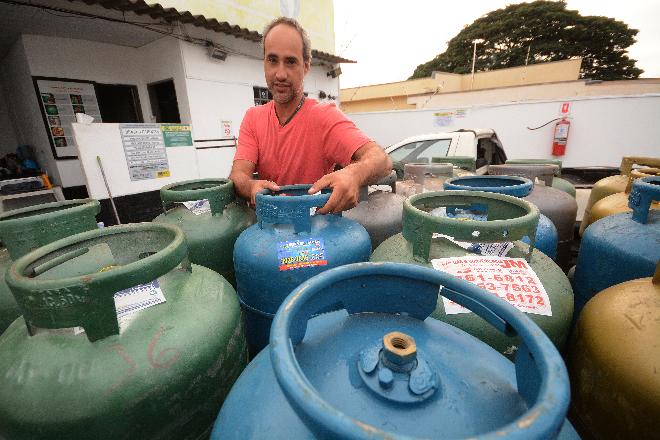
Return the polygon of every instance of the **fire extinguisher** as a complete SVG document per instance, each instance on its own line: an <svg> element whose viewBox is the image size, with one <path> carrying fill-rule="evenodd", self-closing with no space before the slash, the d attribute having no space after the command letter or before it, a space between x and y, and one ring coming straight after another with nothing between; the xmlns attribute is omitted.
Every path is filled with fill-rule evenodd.
<svg viewBox="0 0 660 440"><path fill-rule="evenodd" d="M552 149L552 156L563 156L565 153L566 147L570 126L570 122L565 118L563 118L555 124Z"/></svg>

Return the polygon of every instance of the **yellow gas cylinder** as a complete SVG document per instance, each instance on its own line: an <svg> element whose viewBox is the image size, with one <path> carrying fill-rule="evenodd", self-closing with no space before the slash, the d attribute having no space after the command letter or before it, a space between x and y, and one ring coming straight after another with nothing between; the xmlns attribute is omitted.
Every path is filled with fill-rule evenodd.
<svg viewBox="0 0 660 440"><path fill-rule="evenodd" d="M600 180L594 184L587 203L579 231L580 237L588 225L593 222L590 218L593 205L603 198L616 193L624 192L628 184L630 174L635 164L644 166L660 168L660 158L640 157L629 156L623 158L620 167L620 175L611 176Z"/></svg>
<svg viewBox="0 0 660 440"><path fill-rule="evenodd" d="M630 190L634 181L639 178L650 176L660 176L660 168L642 168L631 171L628 184L624 192L619 192L603 198L594 204L591 208L589 219L583 219L583 224L585 224L585 228L590 224L607 216L632 211L628 206L628 201ZM651 209L660 209L660 201L652 202Z"/></svg>
<svg viewBox="0 0 660 440"><path fill-rule="evenodd" d="M643 278L622 283L601 291L587 303L578 320L569 345L567 360L572 390L571 418L583 438L606 439L658 439L660 414L660 265L659 261L653 278Z"/></svg>

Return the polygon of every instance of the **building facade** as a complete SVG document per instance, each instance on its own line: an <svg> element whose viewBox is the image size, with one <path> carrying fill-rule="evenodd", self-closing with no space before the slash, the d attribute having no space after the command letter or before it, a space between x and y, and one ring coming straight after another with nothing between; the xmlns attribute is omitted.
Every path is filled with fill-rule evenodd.
<svg viewBox="0 0 660 440"><path fill-rule="evenodd" d="M67 198L85 196L85 179L76 156L70 124L74 114L47 113L59 111L46 102L51 96L43 90L46 84L54 87L77 86L85 92L70 93L74 111L78 109L105 122L169 122L191 124L195 148L204 148L207 153L203 165L220 178L228 175L242 117L249 107L267 102L269 97L263 72L261 38L262 25L282 14L296 18L310 31L313 49L312 67L305 81L305 92L311 97L322 101L335 100L339 92L339 81L334 71L344 60L321 49L334 47L333 20L320 22L313 12L321 10L333 14L332 0L323 0L312 5L301 2L282 2L274 0L217 2L205 10L185 10L185 4L193 6L206 2L147 2L140 0L84 1L39 0L0 4L0 25L4 30L0 40L1 75L0 84L0 155L11 153L20 145L32 146L40 166L48 172L53 183L62 187Z"/></svg>

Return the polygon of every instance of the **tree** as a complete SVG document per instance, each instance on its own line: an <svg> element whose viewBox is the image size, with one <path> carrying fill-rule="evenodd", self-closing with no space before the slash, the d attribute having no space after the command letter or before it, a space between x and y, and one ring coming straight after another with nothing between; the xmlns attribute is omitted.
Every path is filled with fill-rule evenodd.
<svg viewBox="0 0 660 440"><path fill-rule="evenodd" d="M580 78L610 80L638 78L643 71L635 66L636 61L628 57L626 48L635 43L636 29L631 29L623 22L611 18L599 16L581 16L578 11L566 9L564 1L536 1L531 3L514 4L488 13L462 29L448 44L446 51L416 68L410 79L428 77L435 71L458 73L468 73L472 70L473 40L484 40L478 44L475 70L486 71L525 65L529 49L529 64L569 59L582 56Z"/></svg>

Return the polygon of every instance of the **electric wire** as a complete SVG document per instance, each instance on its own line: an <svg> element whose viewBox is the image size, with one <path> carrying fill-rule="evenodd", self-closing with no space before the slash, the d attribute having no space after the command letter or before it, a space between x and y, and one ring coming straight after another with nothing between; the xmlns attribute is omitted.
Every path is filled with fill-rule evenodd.
<svg viewBox="0 0 660 440"><path fill-rule="evenodd" d="M565 118L563 117L559 117L554 119L553 119L539 126L534 128L526 127L529 130L536 130L548 125L549 124L556 121L563 119Z"/></svg>

